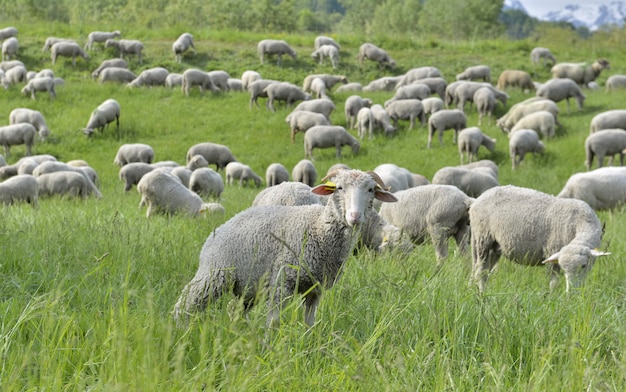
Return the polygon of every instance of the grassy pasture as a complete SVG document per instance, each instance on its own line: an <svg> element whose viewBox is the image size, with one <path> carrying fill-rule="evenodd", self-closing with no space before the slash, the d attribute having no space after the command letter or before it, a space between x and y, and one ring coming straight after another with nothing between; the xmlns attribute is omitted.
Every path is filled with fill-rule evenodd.
<svg viewBox="0 0 626 392"><path fill-rule="evenodd" d="M73 201L56 198L41 200L38 211L23 204L0 209L0 390L291 390L296 387L312 390L577 390L626 391L625 267L621 260L625 250L624 209L598 213L606 225L605 246L613 255L598 261L583 291L565 297L563 284L550 294L545 269L520 267L502 259L482 298L467 283L472 265L469 256L453 253L442 268L435 267L433 246L423 245L410 255L375 255L365 250L349 260L340 281L323 296L315 328L306 329L297 300L284 311L281 328L266 334L264 306L255 307L245 318L237 299L226 295L183 329L175 328L170 313L182 289L196 271L201 245L220 220L156 217L147 221L135 190L125 194L112 159L121 143L144 142L154 147L157 159L184 162L186 150L196 142L211 141L229 145L235 156L263 176L268 165L280 161L290 170L303 156L301 133L292 145L284 118L291 109L280 107L275 114L263 108L248 108L248 93L190 94L159 88L129 89L116 84L97 84L89 75L101 60L116 55L100 48L92 52L91 62L61 60L53 67L41 47L49 34L84 41L88 32L102 26L48 26L49 30L15 22L20 32L20 59L32 70L51 68L66 81L54 101L43 95L33 102L14 86L0 93L0 113L7 125L9 111L19 106L42 111L52 131L48 141L35 146L35 153L51 153L61 160L86 159L100 174L102 200ZM601 87L610 74L625 73L626 56L612 42L545 40L538 42L481 41L453 43L424 38L338 36L342 49L339 72L363 84L381 76L401 74L418 65L437 65L449 82L468 65L491 64L494 81L503 69L524 69L540 82L549 78L549 69L530 65L529 53L533 46L549 46L560 61L584 61L606 56L613 68L599 77ZM285 58L282 69L269 62L259 65L255 43L266 37L240 32L195 31L197 55L186 55L183 64L175 64L169 45L184 30L152 31L128 27L124 37L142 39L146 45L144 65L131 61L133 71L161 65L176 73L190 67L226 70L235 78L248 68L258 70L264 77L300 83L308 73L335 72L328 65L318 66L309 57L314 36L282 36L300 53L297 61ZM495 155L481 149L480 158L494 159L500 166L500 181L556 194L571 174L585 170L583 146L592 116L601 111L624 107L624 92L608 93L588 90L584 109L566 114L565 103L559 103L561 127L553 140L546 141L546 155L528 158L516 172L511 170L506 137L492 124L481 129L498 140ZM427 150L425 127L407 131L403 122L397 137L364 140L358 156L344 148L342 162L356 168L369 169L389 161L431 178L440 167L459 164L459 156L448 130L443 145ZM112 127L87 139L81 132L94 108L107 98L116 98L122 106L120 135ZM379 70L373 63L357 64L358 45L368 39L386 48L399 64L396 70ZM221 201L229 217L249 206L259 189L227 187ZM319 174L335 163L334 150L313 151ZM349 94L332 94L337 107L331 120L344 126L343 103ZM511 89L507 108L499 106L497 118L511 105L529 96ZM24 156L23 145L12 148L9 164ZM382 104L391 93L362 94ZM477 125L477 114L470 108L468 125Z"/></svg>

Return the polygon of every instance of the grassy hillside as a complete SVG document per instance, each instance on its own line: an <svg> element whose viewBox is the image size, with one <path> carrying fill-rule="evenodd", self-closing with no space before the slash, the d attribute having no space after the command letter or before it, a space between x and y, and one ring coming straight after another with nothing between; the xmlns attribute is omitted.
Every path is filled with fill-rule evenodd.
<svg viewBox="0 0 626 392"><path fill-rule="evenodd" d="M8 125L8 113L18 106L41 110L53 132L47 141L35 146L35 154L54 154L59 160L84 159L99 172L102 200L41 199L38 211L24 205L0 208L0 385L2 390L291 390L295 387L316 390L626 390L624 298L626 274L620 255L624 254L624 209L598 214L606 225L605 248L614 254L597 262L583 291L566 297L563 281L556 292L548 293L548 278L543 268L526 268L502 260L482 297L468 283L471 257L454 252L442 268L436 268L432 245L422 245L409 255L375 255L365 250L349 260L336 287L324 293L315 327L306 329L297 300L285 311L282 327L267 334L263 305L243 316L242 305L235 297L225 296L183 329L176 329L170 313L181 291L196 271L199 251L208 234L224 220L157 217L147 220L136 190L124 194L113 159L120 144L136 142L151 144L158 160L184 162L186 151L192 145L206 140L228 145L236 157L263 176L268 165L278 161L290 169L304 156L301 133L292 145L284 118L291 110L282 106L274 114L262 107L249 109L248 93L193 94L186 98L179 89L149 88L130 89L118 84L98 84L89 75L102 60L116 55L107 49L93 50L90 62L61 59L53 68L48 54L40 51L47 36L73 38L82 44L90 30L111 30L119 26L47 26L47 30L19 23L20 58L30 71L50 68L66 81L53 101L42 94L33 102L16 85L0 93L0 111ZM538 42L447 42L409 37L335 37L342 46L339 70L317 65L309 57L314 36L282 36L298 50L299 59L259 65L255 42L268 37L238 32L195 31L197 54L186 55L182 65L174 62L170 44L182 31L141 31L124 26L124 36L145 41L145 64L130 63L134 72L160 65L176 73L188 68L223 69L238 78L245 69L258 70L264 78L300 83L308 73L340 73L363 84L384 75L399 75L416 66L436 65L449 82L468 65L490 64L494 79L505 69L524 69L540 82L549 79L549 69L530 65L529 53L533 46L549 46L560 61L591 61L601 56L609 59L613 68L599 77L600 87L610 74L625 73L626 56L609 40L572 41L548 37ZM482 126L484 132L498 139L494 155L481 148L479 158L494 159L500 167L500 183L531 187L555 195L571 174L585 170L583 145L591 118L600 111L623 107L624 93L589 90L583 111L567 113L565 103L559 103L561 128L546 144L545 156L529 157L516 172L511 171L507 139L493 124ZM444 145L426 149L426 128L407 131L403 122L397 137L364 140L358 156L345 147L341 161L354 168L371 169L388 161L430 178L439 168L460 163L450 130L445 133ZM107 98L116 98L122 106L120 134L112 126L88 139L81 133L93 109ZM399 64L395 70L379 70L374 63L357 64L358 45L367 40L386 48ZM225 219L248 207L259 189L227 187L221 201L227 212ZM334 150L313 151L319 174L335 163ZM350 94L332 94L337 109L332 116L333 123L344 126L343 103ZM496 118L527 95L512 89L507 107L499 106ZM15 146L8 161L12 164L24 155L24 146ZM362 94L381 104L391 93ZM476 111L468 109L468 125L477 125Z"/></svg>

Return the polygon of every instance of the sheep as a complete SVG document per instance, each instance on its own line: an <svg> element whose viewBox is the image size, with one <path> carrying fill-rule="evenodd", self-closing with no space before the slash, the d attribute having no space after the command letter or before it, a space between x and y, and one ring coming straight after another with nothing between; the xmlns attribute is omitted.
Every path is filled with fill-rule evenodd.
<svg viewBox="0 0 626 392"><path fill-rule="evenodd" d="M192 174L191 170L184 166L177 166L179 167L174 167L169 170L170 173L175 176L179 178L181 182L185 187L190 188L190 179Z"/></svg>
<svg viewBox="0 0 626 392"><path fill-rule="evenodd" d="M304 133L313 126L318 125L332 125L328 119L324 114L301 110L291 112L286 118L286 122L289 124L291 132L291 139L292 143L295 143L295 136L298 131Z"/></svg>
<svg viewBox="0 0 626 392"><path fill-rule="evenodd" d="M102 198L101 192L96 188L94 184L87 176L82 173L70 171L57 171L43 174L36 177L39 190L39 196L66 195L70 197L81 197L84 199L92 195L97 198Z"/></svg>
<svg viewBox="0 0 626 392"><path fill-rule="evenodd" d="M50 135L50 131L44 118L41 112L32 109L24 108L16 108L11 111L9 115L9 124L25 123L29 123L34 126L38 133L40 139L44 140Z"/></svg>
<svg viewBox="0 0 626 392"><path fill-rule="evenodd" d="M441 77L428 77L426 78L420 79L412 83L418 83L426 85L430 88L431 94L437 94L443 100L445 96L445 91L447 87L447 81Z"/></svg>
<svg viewBox="0 0 626 392"><path fill-rule="evenodd" d="M372 110L368 107L363 107L358 111L356 124L357 122L358 137L362 140L366 133L369 133L369 139L372 140L373 138L373 131L375 126L376 120L373 115Z"/></svg>
<svg viewBox="0 0 626 392"><path fill-rule="evenodd" d="M395 126L391 124L391 118L385 109L379 104L375 104L371 106L372 115L374 116L375 122L374 128L377 129L382 130L385 136L392 136L398 130Z"/></svg>
<svg viewBox="0 0 626 392"><path fill-rule="evenodd" d="M4 156L9 159L10 153L10 147L14 145L19 145L24 144L26 147L26 156L32 155L32 148L35 143L35 135L38 133L34 126L28 123L20 123L0 127L0 143L4 148Z"/></svg>
<svg viewBox="0 0 626 392"><path fill-rule="evenodd" d="M176 62L181 63L182 61L182 56L184 52L191 48L195 54L195 50L196 51L193 40L193 36L189 33L182 33L176 40L172 45L172 49L175 56Z"/></svg>
<svg viewBox="0 0 626 392"><path fill-rule="evenodd" d="M51 56L52 64L55 65L57 60L59 56L68 57L72 57L72 65L76 67L76 57L81 56L84 60L88 61L90 57L78 44L74 42L62 41L54 44L51 48Z"/></svg>
<svg viewBox="0 0 626 392"><path fill-rule="evenodd" d="M604 59L598 59L590 65L583 63L557 63L551 68L552 78L567 78L572 80L577 84L583 86L588 86L589 83L594 81L600 74L603 69L610 69L610 64L608 60Z"/></svg>
<svg viewBox="0 0 626 392"><path fill-rule="evenodd" d="M351 82L338 87L336 90L337 93L354 92L359 92L363 91L363 87L361 83L355 82Z"/></svg>
<svg viewBox="0 0 626 392"><path fill-rule="evenodd" d="M356 119L360 109L364 107L369 108L372 104L372 100L368 98L363 98L357 95L350 95L346 100L344 106L344 112L348 129L354 129L356 125Z"/></svg>
<svg viewBox="0 0 626 392"><path fill-rule="evenodd" d="M373 170L381 179L386 185L388 190L395 193L395 192L411 188L417 185L413 174L407 169L392 163L385 163L379 165Z"/></svg>
<svg viewBox="0 0 626 392"><path fill-rule="evenodd" d="M487 190L499 185L498 179L494 177L490 171L475 170L459 167L444 167L436 171L432 179L432 184L452 185L458 188L470 197L475 198L479 196Z"/></svg>
<svg viewBox="0 0 626 392"><path fill-rule="evenodd" d="M521 118L511 130L511 134L512 134L521 129L531 129L537 132L537 134L541 135L546 138L550 138L554 137L556 124L553 114L547 111L536 111L538 112L531 113Z"/></svg>
<svg viewBox="0 0 626 392"><path fill-rule="evenodd" d="M387 107L389 103L399 100L413 99L417 99L421 100L427 98L431 95L430 87L424 84L418 83L414 83L409 85L398 88L395 93L393 97L385 102L384 106Z"/></svg>
<svg viewBox="0 0 626 392"><path fill-rule="evenodd" d="M339 172L332 181L312 188L311 193L329 197L325 205L291 206L262 206L252 207L236 215L209 235L200 254L200 265L194 277L185 287L174 308L174 317L180 322L185 320L191 312L205 309L209 300L215 300L230 287L234 289L235 295L243 297L245 305L252 305L258 290L269 289L267 325L271 326L279 324L280 309L287 298L297 294L304 294L305 322L311 326L315 323L315 315L323 287L330 288L338 277L341 268L351 254L360 228L367 223L374 198L386 202L393 202L397 199L384 189L370 174L354 170Z"/></svg>
<svg viewBox="0 0 626 392"><path fill-rule="evenodd" d="M7 165L7 164L5 159L0 153L0 167L8 166Z"/></svg>
<svg viewBox="0 0 626 392"><path fill-rule="evenodd" d="M130 40L122 39L117 41L113 39L109 39L105 41L105 48L113 47L118 50L118 56L123 59L125 55L136 55L138 59L139 64L142 64L143 58L142 52L144 47L143 43L137 40Z"/></svg>
<svg viewBox="0 0 626 392"><path fill-rule="evenodd" d="M537 132L531 129L520 129L510 135L509 142L509 153L512 163L512 169L515 170L522 162L526 153L538 153L543 154L545 148L543 143L539 139Z"/></svg>
<svg viewBox="0 0 626 392"><path fill-rule="evenodd" d="M601 244L602 226L596 214L588 204L579 200L555 197L536 190L508 185L493 188L484 193L472 203L469 212L471 224L470 232L473 263L472 281L476 282L481 293L484 291L488 275L494 268L501 255L516 263L534 266L544 264L549 266L551 274L550 289L554 289L558 282L558 271L563 270L566 281L566 292L581 286L590 270L596 257L609 254L596 250Z"/></svg>
<svg viewBox="0 0 626 392"><path fill-rule="evenodd" d="M441 73L437 67L427 66L420 67L414 68L408 71L403 75L399 79L395 87L395 88L399 88L417 81L428 78L442 77Z"/></svg>
<svg viewBox="0 0 626 392"><path fill-rule="evenodd" d="M38 208L38 195L39 189L37 179L31 175L27 174L21 174L23 175L18 175L0 183L0 202L6 205L10 205L22 201L30 204L34 208Z"/></svg>
<svg viewBox="0 0 626 392"><path fill-rule="evenodd" d="M396 87L399 82L402 78L402 76L393 76L395 77L387 76L373 80L361 89L365 92L386 91L393 91Z"/></svg>
<svg viewBox="0 0 626 392"><path fill-rule="evenodd" d="M121 167L129 163L134 162L142 162L150 164L154 159L155 154L153 148L147 144L137 143L132 144L124 144L120 146L118 150L114 159L113 163Z"/></svg>
<svg viewBox="0 0 626 392"><path fill-rule="evenodd" d="M477 159L478 151L481 145L488 149L491 153L495 152L495 146L496 140L495 138L491 138L484 134L480 128L476 127L471 127L469 128L465 128L460 131L458 135L458 149L460 157L460 163L464 164L464 156L467 156L468 164Z"/></svg>
<svg viewBox="0 0 626 392"><path fill-rule="evenodd" d="M479 114L478 125L481 125L483 117L486 115L488 116L488 124L491 124L491 118L494 111L496 107L496 101L495 96L492 89L486 87L482 87L477 89L473 97L473 101Z"/></svg>
<svg viewBox="0 0 626 392"><path fill-rule="evenodd" d="M409 120L410 122L409 130L412 130L415 124L415 119L418 118L422 127L425 122L425 116L422 103L419 99L403 99L401 100L391 102L385 109L394 125L397 129L398 120Z"/></svg>
<svg viewBox="0 0 626 392"><path fill-rule="evenodd" d="M292 178L294 182L300 182L305 184L311 187L315 186L317 179L318 174L315 166L312 161L306 159L302 159L296 164L292 170Z"/></svg>
<svg viewBox="0 0 626 392"><path fill-rule="evenodd" d="M132 186L138 184L142 177L149 172L155 169L155 166L146 163L140 162L133 162L125 165L120 169L119 174L119 179L125 183L124 189L125 193L132 189Z"/></svg>
<svg viewBox="0 0 626 392"><path fill-rule="evenodd" d="M282 164L278 163L272 163L267 167L266 172L266 186L269 187L275 186L283 182L288 182L290 176L288 170Z"/></svg>
<svg viewBox="0 0 626 392"><path fill-rule="evenodd" d="M330 98L327 94L327 89L325 84L323 80L319 78L315 78L311 83L310 87L312 96L318 99L323 99L321 98L330 99Z"/></svg>
<svg viewBox="0 0 626 392"><path fill-rule="evenodd" d="M298 101L303 101L310 100L312 97L297 86L287 82L270 83L264 90L268 97L266 104L268 110L275 112L274 101L285 101L287 106L289 106Z"/></svg>
<svg viewBox="0 0 626 392"><path fill-rule="evenodd" d="M453 100L457 102L459 110L464 110L465 104L467 102L473 102L473 98L476 91L481 88L486 87L491 89L494 95L495 99L501 101L503 105L506 105L506 102L509 97L506 93L502 91L495 88L488 83L466 81L462 81L454 90L454 96Z"/></svg>
<svg viewBox="0 0 626 392"><path fill-rule="evenodd" d="M383 49L376 46L376 45L369 43L364 43L359 48L358 60L362 64L364 59L367 59L371 61L378 62L380 68L385 68L383 67L388 66L393 69L395 68L396 64L395 60Z"/></svg>
<svg viewBox="0 0 626 392"><path fill-rule="evenodd" d="M612 91L613 90L626 88L626 75L616 74L617 75L612 75L607 79L605 84L606 88L606 92Z"/></svg>
<svg viewBox="0 0 626 392"><path fill-rule="evenodd" d="M225 170L226 183L231 186L235 180L239 180L239 187L246 185L252 180L257 188L261 186L262 181L261 177L256 174L248 165L243 164L239 162L231 162L226 165Z"/></svg>
<svg viewBox="0 0 626 392"><path fill-rule="evenodd" d="M166 78L165 83L165 87L170 88L179 87L177 86L182 86L182 83L183 75L179 73L169 73Z"/></svg>
<svg viewBox="0 0 626 392"><path fill-rule="evenodd" d="M96 108L91 114L87 124L83 131L87 136L91 136L97 128L101 132L103 132L105 127L110 123L114 121L116 122L116 129L119 134L119 120L121 113L121 105L114 99L107 99Z"/></svg>
<svg viewBox="0 0 626 392"><path fill-rule="evenodd" d="M187 96L189 96L190 90L193 86L198 86L201 94L204 94L204 91L208 89L215 93L218 91L212 80L210 76L207 72L197 69L188 69L183 72L181 88L183 93Z"/></svg>
<svg viewBox="0 0 626 392"><path fill-rule="evenodd" d="M118 38L121 36L121 32L117 30L109 32L97 31L89 32L87 41L84 46L84 50L93 50L93 43L99 43L104 44L107 40L112 39Z"/></svg>
<svg viewBox="0 0 626 392"><path fill-rule="evenodd" d="M72 166L62 162L54 161L47 161L39 163L33 170L32 173L33 176L38 177L42 175L50 173L55 172L65 171L76 172L84 176L89 180L96 186L99 182L98 176L95 170L88 166Z"/></svg>
<svg viewBox="0 0 626 392"><path fill-rule="evenodd" d="M535 91L535 86L533 83L529 73L521 70L503 70L499 77L497 84L497 88L503 90L509 87L519 87L523 91Z"/></svg>
<svg viewBox="0 0 626 392"><path fill-rule="evenodd" d="M2 42L2 60L10 60L14 58L17 54L19 46L18 40L14 37L10 37Z"/></svg>
<svg viewBox="0 0 626 392"><path fill-rule="evenodd" d="M467 250L469 225L468 216L468 211L473 200L454 186L430 184L395 192L394 196L399 200L396 204L386 203L381 206L380 211L381 218L405 232L416 244L422 243L427 236L431 237L437 259L440 263L448 257L448 244L449 238L453 237L462 253Z"/></svg>
<svg viewBox="0 0 626 392"><path fill-rule="evenodd" d="M431 97L421 100L425 116L430 115L444 108L444 102L442 99L435 97Z"/></svg>
<svg viewBox="0 0 626 392"><path fill-rule="evenodd" d="M41 154L37 155L32 155L21 158L13 165L6 165L4 158L0 154L0 180L1 180L21 174L31 174L36 166L47 161L57 161L54 156L47 154Z"/></svg>
<svg viewBox="0 0 626 392"><path fill-rule="evenodd" d="M54 80L53 78L45 77L31 79L22 89L21 93L25 95L30 95L31 99L34 100L36 99L36 92L48 92L50 99L56 98L56 92Z"/></svg>
<svg viewBox="0 0 626 392"><path fill-rule="evenodd" d="M76 43L76 41L72 39L61 38L49 36L45 41L41 51L44 52L49 51L54 44L58 42L71 42Z"/></svg>
<svg viewBox="0 0 626 392"><path fill-rule="evenodd" d="M262 78L259 72L251 70L246 70L241 74L242 88L245 90L249 90L249 86L254 82L262 79Z"/></svg>
<svg viewBox="0 0 626 392"><path fill-rule="evenodd" d="M207 160L201 155L199 154L195 154L197 155L192 156L186 164L186 168L190 170L190 171L194 171L200 168L204 168L208 167L209 164Z"/></svg>
<svg viewBox="0 0 626 392"><path fill-rule="evenodd" d="M478 65L474 66L467 67L462 73L456 75L456 81L463 80L468 80L472 81L477 80L482 80L485 82L491 82L491 70L489 66L483 65Z"/></svg>
<svg viewBox="0 0 626 392"><path fill-rule="evenodd" d="M530 54L531 62L535 65L539 65L541 59L543 62L542 66L546 66L549 61L553 66L556 62L556 59L552 53L551 53L550 49L542 47L536 47L532 49Z"/></svg>
<svg viewBox="0 0 626 392"><path fill-rule="evenodd" d="M237 160L227 146L215 143L207 142L196 144L189 148L186 155L186 161L188 162L196 155L202 155L209 164L215 164L218 172L226 167L229 163L237 161Z"/></svg>
<svg viewBox="0 0 626 392"><path fill-rule="evenodd" d="M25 68L25 64L21 61L19 60L12 60L8 61L1 61L0 64L0 69L6 72L7 71L14 67L20 66Z"/></svg>
<svg viewBox="0 0 626 392"><path fill-rule="evenodd" d="M219 199L224 190L224 182L220 174L210 168L205 167L194 170L191 175L189 182L189 189L202 196L212 197Z"/></svg>
<svg viewBox="0 0 626 392"><path fill-rule="evenodd" d="M313 160L312 151L315 148L324 148L335 147L336 151L336 158L341 159L341 147L347 145L351 147L353 154L357 154L360 148L360 143L357 138L348 133L344 127L338 126L331 126L321 125L312 127L305 133L304 140L304 157Z"/></svg>
<svg viewBox="0 0 626 392"><path fill-rule="evenodd" d="M154 67L143 71L133 80L126 85L129 87L152 86L165 86L165 81L170 71L162 67Z"/></svg>
<svg viewBox="0 0 626 392"><path fill-rule="evenodd" d="M333 68L337 68L339 61L339 50L335 46L331 45L322 45L321 47L312 52L311 56L314 60L318 61L321 66L325 57L329 59Z"/></svg>
<svg viewBox="0 0 626 392"><path fill-rule="evenodd" d="M98 81L100 83L109 82L116 82L125 84L130 83L137 78L137 75L129 69L120 67L107 67L99 72Z"/></svg>
<svg viewBox="0 0 626 392"><path fill-rule="evenodd" d="M11 37L16 37L18 33L18 30L14 27L5 27L7 28L0 29L0 41L7 39Z"/></svg>
<svg viewBox="0 0 626 392"><path fill-rule="evenodd" d="M519 121L524 117L529 114L540 111L548 111L554 116L555 124L556 126L560 125L557 118L559 111L558 107L555 102L550 100L539 97L533 97L538 98L528 102L524 102L512 106L507 113L496 121L496 124L503 132L508 133L515 125Z"/></svg>
<svg viewBox="0 0 626 392"><path fill-rule="evenodd" d="M496 163L492 161L487 159L477 161L457 166L458 167L467 169L472 170L482 171L483 172L490 173L494 178L498 179L499 171L498 167Z"/></svg>
<svg viewBox="0 0 626 392"><path fill-rule="evenodd" d="M566 79L552 79L543 84L536 92L536 95L553 101L558 102L565 99L567 103L567 109L569 115L570 109L569 99L572 98L576 99L579 111L581 111L586 97L581 91L578 85L573 80L565 78Z"/></svg>
<svg viewBox="0 0 626 392"><path fill-rule="evenodd" d="M593 164L594 157L597 156L598 168L603 166L605 156L609 156L611 163L614 155L619 154L620 156L620 165L624 166L624 156L626 149L626 131L622 129L603 129L588 136L585 141L585 151L586 157L585 164L588 170L590 170Z"/></svg>
<svg viewBox="0 0 626 392"><path fill-rule="evenodd" d="M248 90L251 94L250 103L250 109L254 108L253 107L253 102L258 107L260 107L258 103L258 98L268 98L267 94L265 90L266 87L273 83L279 83L275 80L266 79L262 79L253 82L248 85Z"/></svg>
<svg viewBox="0 0 626 392"><path fill-rule="evenodd" d="M227 91L229 89L228 84L228 80L230 76L226 71L220 70L215 70L207 72L212 81L215 87L223 91Z"/></svg>
<svg viewBox="0 0 626 392"><path fill-rule="evenodd" d="M343 75L323 74L310 74L305 77L303 81L303 85L302 89L306 92L311 92L311 84L314 79L318 78L324 81L327 90L331 90L334 86L340 83L343 84L349 83L347 77Z"/></svg>
<svg viewBox="0 0 626 392"><path fill-rule="evenodd" d="M313 205L323 205L322 198L318 195L311 192L312 187L302 182L293 182L285 181L263 190L256 195L252 203L252 206L268 206L275 205L290 206Z"/></svg>
<svg viewBox="0 0 626 392"><path fill-rule="evenodd" d="M590 134L605 129L616 129L614 128L626 129L626 110L622 109L615 109L602 112L595 115L592 119L590 123Z"/></svg>
<svg viewBox="0 0 626 392"><path fill-rule="evenodd" d="M447 129L453 129L454 131L453 142L456 143L458 131L466 127L467 120L465 115L462 110L456 109L443 109L431 115L428 121L428 128L429 132L428 139L427 148L431 148L432 137L437 130L439 139L441 146L443 143L443 132Z"/></svg>
<svg viewBox="0 0 626 392"><path fill-rule="evenodd" d="M12 85L24 82L27 80L27 72L24 66L19 65L10 68L9 70L5 71L4 76L2 82L4 88L7 89Z"/></svg>
<svg viewBox="0 0 626 392"><path fill-rule="evenodd" d="M283 40L264 39L257 43L257 53L260 59L261 64L264 64L265 56L272 55L277 55L277 65L280 66L282 65L282 55L285 54L289 55L295 61L297 57L297 53L290 47L288 43Z"/></svg>
<svg viewBox="0 0 626 392"><path fill-rule="evenodd" d="M617 208L626 203L626 168L618 167L606 167L586 172L573 174L556 197L577 199L586 202L589 206L595 210L605 210Z"/></svg>
<svg viewBox="0 0 626 392"><path fill-rule="evenodd" d="M304 101L300 103L294 108L292 112L301 111L299 110L320 113L326 116L330 120L331 113L335 110L336 106L330 99L312 99Z"/></svg>
<svg viewBox="0 0 626 392"><path fill-rule="evenodd" d="M113 59L103 60L97 68L91 74L93 78L97 78L103 70L110 67L123 68L128 68L128 64L127 64L126 60L125 60L121 58L115 58Z"/></svg>
<svg viewBox="0 0 626 392"><path fill-rule="evenodd" d="M332 38L327 36L324 36L320 35L315 38L314 43L314 49L318 49L324 45L329 45L334 46L337 50L341 50L341 46Z"/></svg>
<svg viewBox="0 0 626 392"><path fill-rule="evenodd" d="M230 91L242 92L244 91L241 79L233 78L229 77L227 80L227 84L229 92Z"/></svg>

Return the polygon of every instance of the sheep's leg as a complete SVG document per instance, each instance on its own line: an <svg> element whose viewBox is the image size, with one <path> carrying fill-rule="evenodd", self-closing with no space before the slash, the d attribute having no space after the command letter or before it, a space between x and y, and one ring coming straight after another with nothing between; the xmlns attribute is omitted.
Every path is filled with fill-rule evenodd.
<svg viewBox="0 0 626 392"><path fill-rule="evenodd" d="M441 262L448 258L448 239L450 235L449 229L447 228L438 227L433 230L428 230L434 246L437 260Z"/></svg>
<svg viewBox="0 0 626 392"><path fill-rule="evenodd" d="M439 131L438 129L438 136L440 144L441 145L443 145L443 137L444 129L440 129Z"/></svg>
<svg viewBox="0 0 626 392"><path fill-rule="evenodd" d="M603 167L604 163L604 155L598 154L597 153L598 167L599 168ZM610 160L612 160L612 157L610 157Z"/></svg>
<svg viewBox="0 0 626 392"><path fill-rule="evenodd" d="M497 245L495 242L488 238L480 240L472 237L472 246L473 264L472 279L478 286L480 293L483 293L485 288L489 273L493 270L500 256L499 252L492 248Z"/></svg>
<svg viewBox="0 0 626 392"><path fill-rule="evenodd" d="M316 315L316 311L318 307L320 300L321 294L315 290L305 296L304 308L305 306L304 312L304 316L306 324L310 326L314 326Z"/></svg>
<svg viewBox="0 0 626 392"><path fill-rule="evenodd" d="M466 223L461 223L458 227L456 232L454 236L460 253L466 253L468 249L469 245L469 225L465 224Z"/></svg>

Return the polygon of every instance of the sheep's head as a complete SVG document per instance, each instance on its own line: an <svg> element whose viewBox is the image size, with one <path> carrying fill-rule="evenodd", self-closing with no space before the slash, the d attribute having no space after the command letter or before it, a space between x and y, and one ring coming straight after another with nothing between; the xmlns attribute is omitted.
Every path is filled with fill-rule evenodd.
<svg viewBox="0 0 626 392"><path fill-rule="evenodd" d="M594 263L596 257L610 255L610 253L598 251L587 246L574 244L568 244L559 251L542 262L544 264L557 264L564 273L566 280L566 290L568 293L571 288L575 289L581 287L584 283L586 278Z"/></svg>

